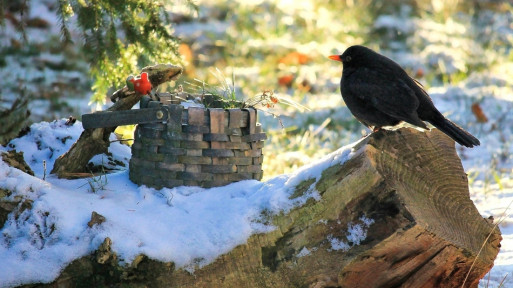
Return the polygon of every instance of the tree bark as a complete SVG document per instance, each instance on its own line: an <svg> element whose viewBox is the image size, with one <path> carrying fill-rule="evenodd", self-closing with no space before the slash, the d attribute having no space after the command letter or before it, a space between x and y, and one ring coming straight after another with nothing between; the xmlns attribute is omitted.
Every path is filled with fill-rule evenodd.
<svg viewBox="0 0 513 288"><path fill-rule="evenodd" d="M110 144L109 138L111 133L118 127L110 127L106 128L85 129L82 133L79 138L66 153L60 156L55 162L51 174L56 174L60 178L72 178L87 172L87 165L91 158L99 154L108 152ZM153 66L146 67L140 72L147 72L153 88L161 84L179 77L182 71L181 67L168 64L160 64ZM131 109L144 96L129 90L126 86L115 92L111 98L113 101L118 100L106 111L118 111Z"/></svg>
<svg viewBox="0 0 513 288"><path fill-rule="evenodd" d="M319 180L307 179L297 186L293 197L298 197L314 186L323 199L312 200L286 214L274 216L272 220L277 229L268 233L251 236L246 243L219 257L212 263L191 273L175 268L173 263L161 263L142 256L129 267L122 268L117 264L115 254L107 255L105 251L111 253L109 238L96 254L73 262L50 287L65 287L86 279L93 285L102 285L140 287L477 287L479 281L491 268L499 250L501 238L500 230L481 216L469 197L467 178L455 150L454 141L436 129L428 132L420 132L413 129L402 129L395 131L380 131L372 134L354 147L355 155L345 163L332 166L326 169ZM367 227L365 240L350 242L348 228L356 224ZM339 249L333 245L333 238L347 241L347 249Z"/></svg>
<svg viewBox="0 0 513 288"><path fill-rule="evenodd" d="M28 108L28 100L24 97L20 98L22 99L17 99L12 103L10 108L0 106L0 123L3 123L0 126L0 145L4 145L17 136L20 132L27 124L27 120L30 115Z"/></svg>

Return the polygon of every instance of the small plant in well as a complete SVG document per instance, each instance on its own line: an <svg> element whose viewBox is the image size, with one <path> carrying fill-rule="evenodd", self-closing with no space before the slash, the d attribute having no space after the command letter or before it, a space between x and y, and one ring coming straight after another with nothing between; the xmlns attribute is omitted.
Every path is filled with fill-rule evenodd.
<svg viewBox="0 0 513 288"><path fill-rule="evenodd" d="M227 109L232 108L236 108L241 102L237 99L235 89L234 80L234 76L232 73L232 84L230 85L226 79L223 73L217 68L209 71L218 81L220 85L212 85L198 79L194 79L194 83L186 82L186 84L190 85L195 91L195 93L199 94L201 103L207 108L211 107L214 108L223 108Z"/></svg>
<svg viewBox="0 0 513 288"><path fill-rule="evenodd" d="M279 103L279 98L274 95L274 91L270 90L265 90L260 94L256 95L253 97L247 99L247 100L242 103L242 108L259 106L270 109L270 108L274 108L275 104Z"/></svg>
<svg viewBox="0 0 513 288"><path fill-rule="evenodd" d="M231 78L233 83L229 84L224 75L217 67L214 71L210 71L218 81L220 85L212 85L198 79L194 79L195 83L185 82L194 88L199 96L201 103L207 108L225 108L223 109L237 108L241 109L248 108L254 108L277 117L280 116L276 113L269 110L275 107L276 104L282 104L291 106L301 111L308 110L308 108L292 100L275 94L273 90L265 89L260 93L246 99L240 99L237 95L235 87L235 81L233 73Z"/></svg>

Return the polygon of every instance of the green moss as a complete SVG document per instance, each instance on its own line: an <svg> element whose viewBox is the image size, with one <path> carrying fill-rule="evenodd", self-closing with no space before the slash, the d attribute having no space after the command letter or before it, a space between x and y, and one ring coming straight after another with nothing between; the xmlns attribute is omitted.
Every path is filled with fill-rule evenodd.
<svg viewBox="0 0 513 288"><path fill-rule="evenodd" d="M304 180L295 187L295 191L294 192L289 198L290 199L294 199L303 196L309 189L316 179L314 178L309 178L311 179Z"/></svg>

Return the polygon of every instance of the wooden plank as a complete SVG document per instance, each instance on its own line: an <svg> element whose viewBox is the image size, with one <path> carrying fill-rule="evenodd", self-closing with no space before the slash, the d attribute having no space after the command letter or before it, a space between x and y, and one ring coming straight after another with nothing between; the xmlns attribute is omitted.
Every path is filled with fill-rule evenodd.
<svg viewBox="0 0 513 288"><path fill-rule="evenodd" d="M251 158L254 160L252 161L254 165L261 165L263 162L263 156L259 156L261 157L255 157ZM249 159L251 159L250 157Z"/></svg>
<svg viewBox="0 0 513 288"><path fill-rule="evenodd" d="M183 186L195 186L206 187L210 188L210 186L205 186L202 181L190 180L183 180ZM206 181L206 183L211 183L208 181Z"/></svg>
<svg viewBox="0 0 513 288"><path fill-rule="evenodd" d="M184 171L185 167L185 165L181 163L169 163L161 162L156 165L158 169L161 169L169 171L178 171L176 172Z"/></svg>
<svg viewBox="0 0 513 288"><path fill-rule="evenodd" d="M177 171L170 171L162 169L155 170L155 175L162 180L169 179L176 179Z"/></svg>
<svg viewBox="0 0 513 288"><path fill-rule="evenodd" d="M212 157L212 164L215 165L225 165L232 164L234 163L229 163L228 159L229 159L233 157Z"/></svg>
<svg viewBox="0 0 513 288"><path fill-rule="evenodd" d="M213 179L213 175L210 173L202 173L184 172L178 172L177 175L178 179L185 180L204 181L209 181Z"/></svg>
<svg viewBox="0 0 513 288"><path fill-rule="evenodd" d="M233 173L229 174L225 174L224 176L224 179L231 182L239 181L248 179L252 179L252 174L250 173Z"/></svg>
<svg viewBox="0 0 513 288"><path fill-rule="evenodd" d="M159 149L159 153L165 154L176 155L185 155L186 153L186 149L181 148L177 148L165 146L160 146Z"/></svg>
<svg viewBox="0 0 513 288"><path fill-rule="evenodd" d="M181 131L177 132L178 131L171 131L167 130L169 131L164 131L162 134L162 138L166 140L167 141L178 141L184 139L183 137L188 134L182 134Z"/></svg>
<svg viewBox="0 0 513 288"><path fill-rule="evenodd" d="M206 149L201 152L203 152L203 156L218 157L233 157L234 155L234 151L226 149Z"/></svg>
<svg viewBox="0 0 513 288"><path fill-rule="evenodd" d="M181 186L185 185L183 180L175 179L163 179L163 182L164 186L169 188Z"/></svg>
<svg viewBox="0 0 513 288"><path fill-rule="evenodd" d="M264 147L264 143L266 142L262 141L255 141L257 142L253 142L249 143L251 144L251 149L255 149L262 148Z"/></svg>
<svg viewBox="0 0 513 288"><path fill-rule="evenodd" d="M214 187L218 187L225 186L231 183L230 181L222 180L213 180L211 181L206 181L202 182L201 187L208 188Z"/></svg>
<svg viewBox="0 0 513 288"><path fill-rule="evenodd" d="M177 140L164 140L164 144L160 146L165 146L175 148L180 148L181 144L181 141Z"/></svg>
<svg viewBox="0 0 513 288"><path fill-rule="evenodd" d="M249 165L253 164L253 158L245 157L229 157L231 158L226 158L228 159L228 163L232 164L241 165Z"/></svg>
<svg viewBox="0 0 513 288"><path fill-rule="evenodd" d="M231 142L209 142L210 144L210 148L213 149L230 149L232 148L227 148L226 145L227 144Z"/></svg>
<svg viewBox="0 0 513 288"><path fill-rule="evenodd" d="M189 164L212 164L212 159L211 157L195 156L180 156L179 155L178 160L180 163Z"/></svg>
<svg viewBox="0 0 513 288"><path fill-rule="evenodd" d="M188 125L184 125L181 130L185 133L209 133L210 131L209 127L205 126Z"/></svg>
<svg viewBox="0 0 513 288"><path fill-rule="evenodd" d="M142 123L138 126L140 126L145 129L149 129L162 131L166 130L167 126L167 125L161 122L152 122L150 123Z"/></svg>
<svg viewBox="0 0 513 288"><path fill-rule="evenodd" d="M229 134L231 136L242 136L242 129L240 128L230 128L227 134Z"/></svg>
<svg viewBox="0 0 513 288"><path fill-rule="evenodd" d="M181 141L181 145L180 143L181 148L190 149L205 149L210 148L209 142L203 141Z"/></svg>
<svg viewBox="0 0 513 288"><path fill-rule="evenodd" d="M141 141L136 141L138 142L134 142L131 147L133 149L131 150L137 149L141 149L142 147L142 143L139 142Z"/></svg>
<svg viewBox="0 0 513 288"><path fill-rule="evenodd" d="M203 134L201 133L183 133L182 136L182 140L193 141L202 141L203 139Z"/></svg>
<svg viewBox="0 0 513 288"><path fill-rule="evenodd" d="M238 166L237 167L237 172L244 173L258 173L262 170L261 165L240 165Z"/></svg>
<svg viewBox="0 0 513 288"><path fill-rule="evenodd" d="M233 165L202 165L201 168L201 172L208 173L218 174L227 173L233 173L237 171L237 166Z"/></svg>
<svg viewBox="0 0 513 288"><path fill-rule="evenodd" d="M230 136L230 142L235 142L233 143L241 142L242 138L242 136Z"/></svg>
<svg viewBox="0 0 513 288"><path fill-rule="evenodd" d="M262 154L262 149L251 149L253 150L237 151L233 151L236 158L237 157L260 157Z"/></svg>
<svg viewBox="0 0 513 288"><path fill-rule="evenodd" d="M144 151L150 153L158 153L158 150L160 146L157 144L154 145L150 144L144 145L143 143L142 148L137 149L137 150Z"/></svg>
<svg viewBox="0 0 513 288"><path fill-rule="evenodd" d="M141 144L143 148L141 149L146 149L145 147L153 145L156 146L162 146L165 144L165 140L161 138L153 137L154 138L144 137L140 137L139 141Z"/></svg>
<svg viewBox="0 0 513 288"><path fill-rule="evenodd" d="M224 148L227 149L234 149L243 150L247 150L251 149L250 144L245 142L223 142L225 143Z"/></svg>
<svg viewBox="0 0 513 288"><path fill-rule="evenodd" d="M245 142L252 142L266 140L267 138L266 134L264 133L260 133L256 134L251 134L242 136L242 141Z"/></svg>
<svg viewBox="0 0 513 288"><path fill-rule="evenodd" d="M190 125L197 126L201 126L206 124L205 121L205 109L196 107L190 107L186 110L188 110L188 124Z"/></svg>
<svg viewBox="0 0 513 288"><path fill-rule="evenodd" d="M225 134L225 124L224 126L225 120L225 110L223 109L215 108L211 108L210 110L209 108L210 118L210 133L215 134Z"/></svg>
<svg viewBox="0 0 513 288"><path fill-rule="evenodd" d="M250 145L250 143L242 142L210 142L211 144L210 148L215 149L229 149L244 150L248 150L252 149Z"/></svg>
<svg viewBox="0 0 513 288"><path fill-rule="evenodd" d="M132 157L130 161L130 165L131 167L135 166L142 169L154 169L155 167L155 162L145 160L145 159L138 158Z"/></svg>
<svg viewBox="0 0 513 288"><path fill-rule="evenodd" d="M169 118L167 122L167 127L168 131L177 132L181 132L182 130L182 122L183 106L179 105L170 105L166 106L163 107L168 110L169 116Z"/></svg>
<svg viewBox="0 0 513 288"><path fill-rule="evenodd" d="M114 127L128 125L147 123L168 121L168 114L166 109L162 107L157 108L149 108L129 110L113 111L104 111L86 114L82 114L82 124L84 129Z"/></svg>
<svg viewBox="0 0 513 288"><path fill-rule="evenodd" d="M177 155L165 154L164 159L163 163L164 162L169 163L182 163L178 161L178 157L180 157L180 155Z"/></svg>
<svg viewBox="0 0 513 288"><path fill-rule="evenodd" d="M256 110L252 108L246 108L248 109L244 109L244 110L248 111L248 127L249 134L253 134L255 133L256 125Z"/></svg>
<svg viewBox="0 0 513 288"><path fill-rule="evenodd" d="M186 164L185 167L185 172L189 172L196 173L204 172L206 171L202 171L202 165L194 164Z"/></svg>
<svg viewBox="0 0 513 288"><path fill-rule="evenodd" d="M228 109L229 117L229 122L228 126L230 129L239 128L241 127L241 125L243 114L242 110L238 109Z"/></svg>
<svg viewBox="0 0 513 288"><path fill-rule="evenodd" d="M146 160L154 162L163 162L165 158L165 155L146 151L142 151L141 156L143 158Z"/></svg>
<svg viewBox="0 0 513 288"><path fill-rule="evenodd" d="M186 154L184 155L189 156L198 157L203 156L203 150L201 149L186 149Z"/></svg>
<svg viewBox="0 0 513 288"><path fill-rule="evenodd" d="M206 141L210 141L225 142L230 140L228 135L220 133L209 133L207 134L203 134L203 140Z"/></svg>
<svg viewBox="0 0 513 288"><path fill-rule="evenodd" d="M138 134L140 137L140 139L145 139L143 138L149 139L162 140L162 132L161 130L151 129L141 128L143 129L139 129L139 133ZM144 146L144 143L143 144Z"/></svg>
<svg viewBox="0 0 513 288"><path fill-rule="evenodd" d="M252 178L256 180L261 180L263 176L263 170L261 170L261 171L257 173L253 173L253 174Z"/></svg>

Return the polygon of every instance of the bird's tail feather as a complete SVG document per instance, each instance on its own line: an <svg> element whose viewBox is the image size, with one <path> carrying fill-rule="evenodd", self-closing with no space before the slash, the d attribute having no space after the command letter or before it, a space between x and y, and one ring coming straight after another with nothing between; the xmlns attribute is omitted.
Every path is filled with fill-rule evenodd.
<svg viewBox="0 0 513 288"><path fill-rule="evenodd" d="M480 145L480 141L468 132L463 129L456 124L447 119L440 115L442 117L437 117L437 119L433 121L428 121L433 125L440 130L450 137L459 144L470 148L476 146Z"/></svg>

